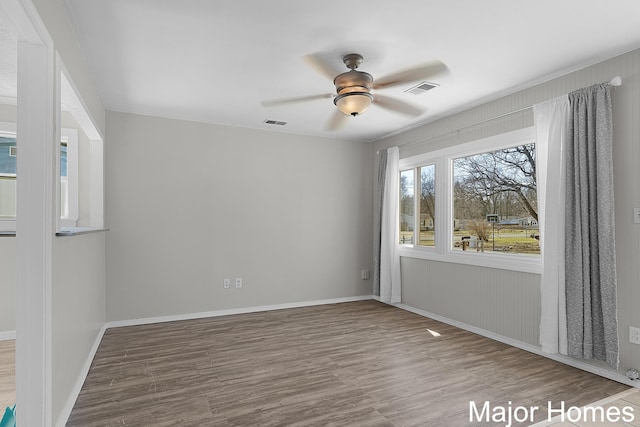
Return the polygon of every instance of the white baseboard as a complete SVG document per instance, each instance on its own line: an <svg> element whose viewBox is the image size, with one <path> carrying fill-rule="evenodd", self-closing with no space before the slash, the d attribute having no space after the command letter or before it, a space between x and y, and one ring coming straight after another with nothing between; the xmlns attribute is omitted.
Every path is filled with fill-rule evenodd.
<svg viewBox="0 0 640 427"><path fill-rule="evenodd" d="M0 341L9 340L15 340L16 338L16 331L14 330L10 331L0 331Z"/></svg>
<svg viewBox="0 0 640 427"><path fill-rule="evenodd" d="M55 425L57 427L64 427L66 424L85 381L94 358L101 341L106 330L106 325L103 325L97 335L93 345L87 357L74 386L69 396Z"/></svg>
<svg viewBox="0 0 640 427"><path fill-rule="evenodd" d="M468 331L503 343L568 365L633 387L640 388L640 381L637 380L633 381L624 375L606 368L601 368L579 360L560 354L551 354L542 352L540 347L497 334L493 332L489 331L432 313L406 305L402 303L392 305L410 312L463 329Z"/></svg>
<svg viewBox="0 0 640 427"><path fill-rule="evenodd" d="M375 298L371 295L346 297L339 298L289 303L241 308L219 310L213 311L166 316L116 321L111 321L106 323L106 328L111 328L127 326L131 326L174 321L198 319L202 318L223 316L286 309L322 305L368 300Z"/></svg>

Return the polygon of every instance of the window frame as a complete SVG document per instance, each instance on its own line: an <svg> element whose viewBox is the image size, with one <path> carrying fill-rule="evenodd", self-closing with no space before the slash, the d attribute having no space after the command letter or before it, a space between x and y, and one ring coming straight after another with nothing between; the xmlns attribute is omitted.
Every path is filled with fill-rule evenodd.
<svg viewBox="0 0 640 427"><path fill-rule="evenodd" d="M57 202L60 221L61 226L68 227L76 227L79 215L78 201L79 197L78 190L79 160L78 151L78 130L70 128L62 128L60 145L64 141L67 145L67 175L68 197L68 214L65 218L61 216L61 190L58 183L57 187L58 191ZM17 139L17 127L16 123L8 122L0 122L0 135L4 135L13 137ZM9 232L16 232L16 219L0 219L0 231ZM56 156L58 176L60 175L60 149L58 148ZM10 174L17 179L17 174Z"/></svg>
<svg viewBox="0 0 640 427"><path fill-rule="evenodd" d="M453 251L453 161L458 158L489 152L524 144L536 142L536 135L534 126L517 130L445 148L400 159L399 164L399 172L414 169L414 180L418 178L418 168L429 165L435 165L435 186L436 190L435 199L435 219L434 230L436 238L434 247L422 246L418 244L399 244L400 256L423 259L471 265L539 274L542 272L542 256L526 254L508 254L488 252L481 253ZM419 221L419 215L414 215L414 243L416 240L416 227ZM414 213L418 208L418 197L414 196ZM535 160L539 163L546 160L539 158Z"/></svg>

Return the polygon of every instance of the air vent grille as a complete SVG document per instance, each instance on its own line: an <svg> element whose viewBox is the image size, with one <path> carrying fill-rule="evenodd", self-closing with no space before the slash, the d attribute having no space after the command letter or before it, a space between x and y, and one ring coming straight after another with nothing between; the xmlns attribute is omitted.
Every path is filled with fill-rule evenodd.
<svg viewBox="0 0 640 427"><path fill-rule="evenodd" d="M408 93L415 95L419 95L424 93L434 88L439 86L437 84L425 81L411 88L406 90L405 92Z"/></svg>
<svg viewBox="0 0 640 427"><path fill-rule="evenodd" d="M279 121L267 119L268 120L264 120L265 125L266 124L273 125L283 126L287 124L287 122L281 121Z"/></svg>

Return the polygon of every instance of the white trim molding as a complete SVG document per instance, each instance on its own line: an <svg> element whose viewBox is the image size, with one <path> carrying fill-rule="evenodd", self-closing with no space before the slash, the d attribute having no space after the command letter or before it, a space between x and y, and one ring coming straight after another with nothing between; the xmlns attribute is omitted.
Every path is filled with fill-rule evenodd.
<svg viewBox="0 0 640 427"><path fill-rule="evenodd" d="M435 320L494 340L559 362L582 370L603 377L628 385L632 387L640 388L640 382L631 380L624 375L603 367L601 368L561 354L551 354L542 352L540 347L494 333L490 331L470 325L432 313L400 303L398 304L393 304L394 306L421 316Z"/></svg>
<svg viewBox="0 0 640 427"><path fill-rule="evenodd" d="M213 311L194 313L166 316L107 322L106 327L111 328L140 325L185 320L190 320L211 317L215 317L239 314L253 313L267 311L332 304L377 299L372 295L366 295L364 296L345 297L339 298L287 303L262 306L257 306L242 308L226 309Z"/></svg>
<svg viewBox="0 0 640 427"><path fill-rule="evenodd" d="M56 133L54 44L32 0L0 0L0 10L18 30L18 70L17 131L21 139L20 159L18 163L17 202L16 242L17 246L16 279L16 335L21 338L16 350L16 401L19 408L17 421L20 425L50 427L52 422L52 241L55 230L54 201L54 145Z"/></svg>
<svg viewBox="0 0 640 427"><path fill-rule="evenodd" d="M13 340L17 339L16 338L16 332L15 330L12 330L8 331L0 331L0 341Z"/></svg>
<svg viewBox="0 0 640 427"><path fill-rule="evenodd" d="M19 41L18 46L18 117L28 117L28 121L18 119L17 132L20 136L20 160L18 164L17 196L16 229L17 243L16 330L20 340L16 350L16 401L19 408L18 421L19 425L50 427L52 423L52 243L55 231L54 196L55 192L54 151L56 128L54 121L54 78L55 71L52 46Z"/></svg>

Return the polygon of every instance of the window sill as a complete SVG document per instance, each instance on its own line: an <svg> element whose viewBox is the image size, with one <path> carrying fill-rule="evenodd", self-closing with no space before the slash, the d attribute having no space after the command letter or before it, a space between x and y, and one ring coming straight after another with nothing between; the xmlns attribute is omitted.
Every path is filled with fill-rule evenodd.
<svg viewBox="0 0 640 427"><path fill-rule="evenodd" d="M109 231L109 228L100 228L78 227L63 227L60 231L55 234L58 237L64 237L95 233ZM16 237L16 231L8 230L0 230L0 237Z"/></svg>
<svg viewBox="0 0 640 427"><path fill-rule="evenodd" d="M64 237L95 233L109 231L109 228L101 228L79 227L64 227L54 235L58 237Z"/></svg>
<svg viewBox="0 0 640 427"><path fill-rule="evenodd" d="M436 261L470 265L489 268L508 270L537 274L542 274L542 260L540 256L535 256L512 254L508 255L491 253L486 252L482 253L465 253L450 251L444 254L438 253L434 248L418 248L400 245L400 256L404 257L422 259Z"/></svg>

